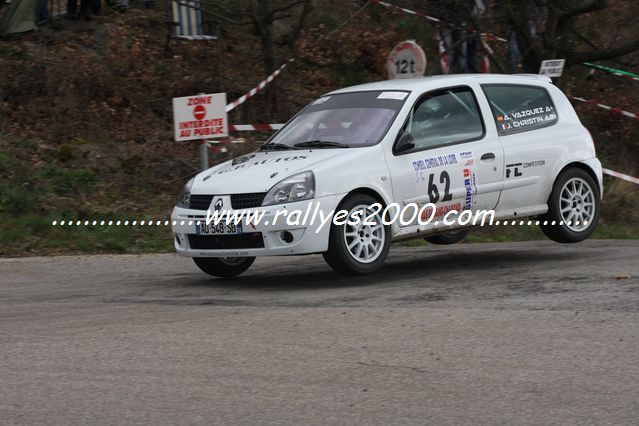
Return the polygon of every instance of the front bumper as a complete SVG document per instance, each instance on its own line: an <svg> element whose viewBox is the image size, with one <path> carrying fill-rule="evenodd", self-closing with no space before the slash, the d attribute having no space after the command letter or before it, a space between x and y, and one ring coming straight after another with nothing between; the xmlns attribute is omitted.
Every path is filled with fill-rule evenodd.
<svg viewBox="0 0 639 426"><path fill-rule="evenodd" d="M233 257L291 255L317 253L327 251L330 228L335 210L345 194L338 194L329 196L287 204L253 208L247 210L252 212L265 211L259 223L249 224L246 217L242 218L243 235L218 238L214 236L202 238L196 234L197 221L205 222L207 218L207 211L175 207L171 215L175 249L179 255L190 257ZM234 210L229 210L225 212L233 216ZM214 247L216 248L203 248L204 246ZM284 232L290 233L285 237Z"/></svg>

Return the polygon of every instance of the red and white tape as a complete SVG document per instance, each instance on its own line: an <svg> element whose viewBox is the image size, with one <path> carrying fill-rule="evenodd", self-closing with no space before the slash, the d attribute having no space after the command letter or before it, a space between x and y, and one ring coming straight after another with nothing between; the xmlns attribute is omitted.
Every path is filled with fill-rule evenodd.
<svg viewBox="0 0 639 426"><path fill-rule="evenodd" d="M440 63L441 69L443 74L449 74L450 70L449 63L449 57L444 42L438 30L435 33L438 48L438 52L440 57Z"/></svg>
<svg viewBox="0 0 639 426"><path fill-rule="evenodd" d="M240 124L238 125L229 125L229 131L265 131L278 130L282 128L285 124Z"/></svg>
<svg viewBox="0 0 639 426"><path fill-rule="evenodd" d="M628 175L614 171L604 168L603 169L603 173L623 180L639 185L639 178L638 178Z"/></svg>
<svg viewBox="0 0 639 426"><path fill-rule="evenodd" d="M422 17L436 23L444 23L444 21L435 17L427 15L423 13L415 11L405 8L386 2L378 0L370 0L374 3L376 3L388 8L393 9L399 10L406 13Z"/></svg>
<svg viewBox="0 0 639 426"><path fill-rule="evenodd" d="M639 120L639 114L627 111L617 108L602 104L595 100L578 97L571 96L571 99L581 102L587 103L609 111L615 113Z"/></svg>
<svg viewBox="0 0 639 426"><path fill-rule="evenodd" d="M294 59L290 59L286 62L270 75L256 86L248 92L226 106L226 112L229 112L246 101L247 100L265 87L275 79L287 65L294 61Z"/></svg>
<svg viewBox="0 0 639 426"><path fill-rule="evenodd" d="M457 28L456 26L444 20L416 11L398 6L394 4L379 0L370 0L373 2L381 5L387 8L401 11L405 13L421 17L426 19L430 21L444 26L448 26L453 28ZM489 39L490 40L496 40L504 42L507 42L507 39L498 36L490 33L482 33L481 36Z"/></svg>
<svg viewBox="0 0 639 426"><path fill-rule="evenodd" d="M591 69L591 73L599 72L603 73L617 76L636 81L639 81L639 78L629 75L616 72L597 68L589 68Z"/></svg>

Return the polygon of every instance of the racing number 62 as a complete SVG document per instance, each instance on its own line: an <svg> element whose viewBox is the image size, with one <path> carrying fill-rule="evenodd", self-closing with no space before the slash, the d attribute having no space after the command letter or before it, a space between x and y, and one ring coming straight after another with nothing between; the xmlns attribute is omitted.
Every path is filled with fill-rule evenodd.
<svg viewBox="0 0 639 426"><path fill-rule="evenodd" d="M450 191L450 177L448 171L442 171L440 175L439 182L440 184L444 184L444 195L441 201L443 202L452 200L452 194L448 191ZM434 182L435 175L430 173L428 183L428 195L431 203L435 203L439 201L440 194L437 186Z"/></svg>

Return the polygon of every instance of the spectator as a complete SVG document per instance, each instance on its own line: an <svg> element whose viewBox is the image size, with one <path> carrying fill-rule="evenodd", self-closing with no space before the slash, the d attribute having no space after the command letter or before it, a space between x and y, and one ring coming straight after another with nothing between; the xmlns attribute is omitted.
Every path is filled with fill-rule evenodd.
<svg viewBox="0 0 639 426"><path fill-rule="evenodd" d="M92 20L92 15L99 16L102 14L101 7L101 0L80 0L80 6L79 11L77 0L67 0L67 12L64 16L68 19L79 19L81 15L86 20Z"/></svg>
<svg viewBox="0 0 639 426"><path fill-rule="evenodd" d="M101 0L90 0L90 9L93 15L98 16L102 15L101 6Z"/></svg>
<svg viewBox="0 0 639 426"><path fill-rule="evenodd" d="M87 20L91 20L90 5L90 0L80 0L80 7L78 11L78 4L77 0L67 0L67 11L64 17L68 19L76 20L79 19L81 15Z"/></svg>
<svg viewBox="0 0 639 426"><path fill-rule="evenodd" d="M129 5L129 1L127 0L107 0L107 4L113 8L115 10L120 12L124 12L128 10Z"/></svg>
<svg viewBox="0 0 639 426"><path fill-rule="evenodd" d="M438 12L447 24L440 30L440 37L443 41L444 47L446 49L447 61L450 67L449 72L454 73L477 73L482 71L480 67L479 56L480 47L478 44L478 38L474 28L470 25L466 10L463 9L461 3L445 3L443 2L439 4L441 10ZM468 0L468 5L474 18L478 18L485 14L487 9L485 0Z"/></svg>
<svg viewBox="0 0 639 426"><path fill-rule="evenodd" d="M40 26L47 24L49 19L48 0L38 0L36 7L36 25Z"/></svg>

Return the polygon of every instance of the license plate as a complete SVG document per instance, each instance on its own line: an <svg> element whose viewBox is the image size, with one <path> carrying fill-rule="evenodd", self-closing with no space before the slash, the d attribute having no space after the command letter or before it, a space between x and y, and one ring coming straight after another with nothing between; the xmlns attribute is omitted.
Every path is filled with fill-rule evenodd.
<svg viewBox="0 0 639 426"><path fill-rule="evenodd" d="M242 224L229 224L223 223L215 224L212 222L208 224L204 223L196 224L196 235L214 235L237 234L242 234Z"/></svg>

